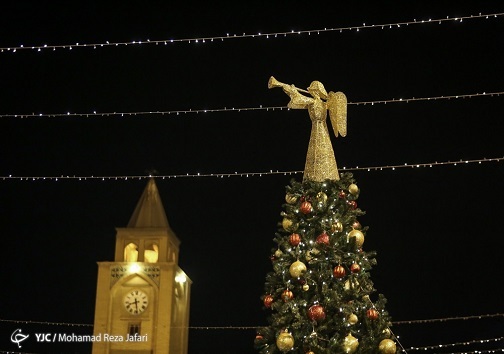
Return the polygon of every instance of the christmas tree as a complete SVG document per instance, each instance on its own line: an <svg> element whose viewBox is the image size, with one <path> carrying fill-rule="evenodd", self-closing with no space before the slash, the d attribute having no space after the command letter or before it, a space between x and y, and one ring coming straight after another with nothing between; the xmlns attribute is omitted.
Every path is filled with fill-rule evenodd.
<svg viewBox="0 0 504 354"><path fill-rule="evenodd" d="M272 251L273 270L266 275L265 292L262 299L265 308L269 313L269 326L258 329L254 344L261 354L286 353L314 354L331 353L374 353L389 354L396 353L397 348L390 330L391 320L385 308L386 298L380 294L372 301L375 291L369 272L376 263L376 252L364 251L363 246L368 227L360 224L359 217L365 214L356 204L360 191L351 173L339 175L325 120L328 109L336 133L346 136L346 98L340 93L338 102L330 102L332 92L327 94L321 83L314 81L306 91L280 83L272 78L268 87L282 87L291 98L289 108L308 108L312 122L312 129L304 173L303 182L292 181L286 188L286 195L278 231L274 239L276 246ZM311 93L312 97L301 95L299 91Z"/></svg>

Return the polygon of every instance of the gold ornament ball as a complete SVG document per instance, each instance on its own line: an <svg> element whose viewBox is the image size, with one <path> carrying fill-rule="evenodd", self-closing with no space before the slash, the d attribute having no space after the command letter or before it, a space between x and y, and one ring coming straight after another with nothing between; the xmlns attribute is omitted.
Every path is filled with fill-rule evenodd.
<svg viewBox="0 0 504 354"><path fill-rule="evenodd" d="M395 342L389 339L384 339L380 342L379 347L379 351L384 354L395 354L396 352L396 346Z"/></svg>
<svg viewBox="0 0 504 354"><path fill-rule="evenodd" d="M280 257L284 254L283 253L280 249L277 249L274 254L275 254L276 257Z"/></svg>
<svg viewBox="0 0 504 354"><path fill-rule="evenodd" d="M357 185L355 184L350 184L349 189L348 187L349 192L353 195L356 195L359 191L359 189Z"/></svg>
<svg viewBox="0 0 504 354"><path fill-rule="evenodd" d="M328 197L327 196L324 192L319 192L316 197L317 201L317 202L321 207L325 207L326 206Z"/></svg>
<svg viewBox="0 0 504 354"><path fill-rule="evenodd" d="M285 199L288 204L295 204L297 200L297 197L294 195L290 194L286 194Z"/></svg>
<svg viewBox="0 0 504 354"><path fill-rule="evenodd" d="M334 232L339 232L343 231L343 226L341 222L336 222L331 225L331 231Z"/></svg>
<svg viewBox="0 0 504 354"><path fill-rule="evenodd" d="M356 324L358 321L358 317L354 314L353 313L349 316L348 321L351 325L352 325Z"/></svg>
<svg viewBox="0 0 504 354"><path fill-rule="evenodd" d="M282 222L282 226L286 231L291 232L295 231L297 229L298 225L290 219L286 217L285 217Z"/></svg>
<svg viewBox="0 0 504 354"><path fill-rule="evenodd" d="M348 240L349 240L353 237L357 238L356 239L356 244L358 248L362 247L362 246L364 242L364 234L359 230L354 229L348 233Z"/></svg>
<svg viewBox="0 0 504 354"><path fill-rule="evenodd" d="M353 280L353 282L350 281L350 279L344 283L344 288L346 291L350 291L351 289L358 288L359 286L359 284L357 280Z"/></svg>
<svg viewBox="0 0 504 354"><path fill-rule="evenodd" d="M391 332L389 328L387 328L383 330L382 333L388 338L391 336Z"/></svg>
<svg viewBox="0 0 504 354"><path fill-rule="evenodd" d="M310 252L308 252L310 251L306 252L305 257L306 261L310 262L312 260L312 256Z"/></svg>
<svg viewBox="0 0 504 354"><path fill-rule="evenodd" d="M298 260L291 264L291 265L289 269L290 275L295 278L299 277L307 270L306 265L302 262Z"/></svg>
<svg viewBox="0 0 504 354"><path fill-rule="evenodd" d="M354 353L357 349L359 345L358 339L354 337L350 334L348 334L345 338L343 344L343 348L346 354L347 353Z"/></svg>
<svg viewBox="0 0 504 354"><path fill-rule="evenodd" d="M278 337L276 343L277 346L280 351L285 352L289 351L290 350L294 347L294 339L292 335L290 333L286 332L282 332Z"/></svg>
<svg viewBox="0 0 504 354"><path fill-rule="evenodd" d="M303 291L308 291L309 289L309 285L308 284L304 284L302 287Z"/></svg>

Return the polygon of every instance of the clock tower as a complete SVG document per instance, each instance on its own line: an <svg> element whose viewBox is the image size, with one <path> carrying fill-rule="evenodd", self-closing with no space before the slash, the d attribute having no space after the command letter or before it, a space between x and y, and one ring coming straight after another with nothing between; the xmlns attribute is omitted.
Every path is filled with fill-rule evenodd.
<svg viewBox="0 0 504 354"><path fill-rule="evenodd" d="M126 228L116 228L116 239L114 262L98 262L98 272L92 354L186 354L188 343L189 310L191 281L178 265L179 247L180 242L169 225L154 178L151 177L136 207Z"/></svg>

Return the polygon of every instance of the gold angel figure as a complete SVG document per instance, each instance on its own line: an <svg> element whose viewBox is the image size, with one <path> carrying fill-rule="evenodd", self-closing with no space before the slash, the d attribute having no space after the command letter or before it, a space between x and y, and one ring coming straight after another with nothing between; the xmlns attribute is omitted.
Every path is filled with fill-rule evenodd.
<svg viewBox="0 0 504 354"><path fill-rule="evenodd" d="M345 95L341 92L331 92L327 93L322 83L318 81L313 81L308 88L307 91L300 89L295 86L282 83L278 81L273 76L269 78L268 88L281 87L291 99L287 107L295 109L308 109L309 115L312 122L312 127L304 171L303 182L307 180L321 182L327 179L332 180L340 180L339 175L326 121L327 113L328 109L330 118L335 135L346 136L347 130L347 100ZM300 92L309 93L312 97L305 96Z"/></svg>

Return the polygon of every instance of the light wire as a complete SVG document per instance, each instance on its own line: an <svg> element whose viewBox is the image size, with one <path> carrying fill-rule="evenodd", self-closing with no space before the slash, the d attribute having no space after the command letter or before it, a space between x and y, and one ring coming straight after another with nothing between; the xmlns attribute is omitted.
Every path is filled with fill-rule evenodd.
<svg viewBox="0 0 504 354"><path fill-rule="evenodd" d="M290 108L283 106L274 106L264 107L261 105L258 107L226 108L212 109L190 109L182 110L160 111L110 112L98 112L96 111L84 113L75 113L71 112L61 113L33 113L25 114L21 113L13 114L0 114L0 118L48 118L93 117L126 117L152 115L172 115L208 113L231 112L254 111L263 111L290 110ZM503 95L504 91L498 91L496 92L487 92L471 94L425 97L415 97L368 101L348 102L348 105L370 105L372 106L380 104L395 103L405 103L421 101L435 101L440 100L463 99L487 96L494 97Z"/></svg>
<svg viewBox="0 0 504 354"><path fill-rule="evenodd" d="M227 177L259 177L271 175L294 175L304 173L300 170L294 171L287 171L272 170L261 172L244 172L222 173L194 173L163 175L131 175L87 176L68 175L52 176L18 176L12 175L4 176L0 176L0 180L23 180L27 181L44 180L54 181L63 180L77 180L81 181L90 180L117 180L140 179L150 178L165 179L208 177L222 178ZM392 170L408 168L415 168L441 166L445 166L449 165L453 166L471 164L480 164L490 162L500 162L504 160L504 157L495 157L493 158L484 158L468 160L451 161L423 163L408 163L392 165L361 167L358 166L349 168L345 167L341 168L340 171L375 171Z"/></svg>
<svg viewBox="0 0 504 354"><path fill-rule="evenodd" d="M39 52L47 50L66 49L71 50L74 48L86 48L115 47L133 45L143 45L147 44L160 45L167 45L173 43L202 43L227 40L232 39L257 38L274 38L305 34L309 35L327 32L358 31L365 29L372 29L399 28L403 26L415 25L431 23L437 23L439 24L452 21L459 22L466 20L478 19L483 18L487 19L492 17L497 18L503 16L504 13L497 13L483 14L479 13L478 15L451 17L422 20L417 20L378 24L368 24L364 23L356 26L328 28L307 30L294 30L283 32L260 33L250 34L231 34L227 33L225 36L207 37L182 38L178 39L146 40L119 42L113 42L107 41L99 43L81 43L77 42L72 44L48 45L25 46L23 45L7 47L0 47L0 52L16 53L18 51L34 50Z"/></svg>

